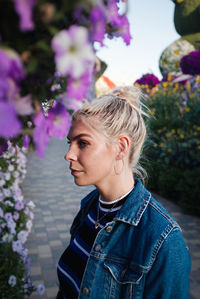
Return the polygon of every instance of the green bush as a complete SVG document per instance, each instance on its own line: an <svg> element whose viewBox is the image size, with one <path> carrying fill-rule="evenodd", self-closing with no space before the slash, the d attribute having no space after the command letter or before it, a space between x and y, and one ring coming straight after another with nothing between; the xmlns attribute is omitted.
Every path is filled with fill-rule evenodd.
<svg viewBox="0 0 200 299"><path fill-rule="evenodd" d="M200 216L200 76L195 76L184 85L170 82L163 82L153 90L152 89L147 98L147 105L151 110L152 116L146 120L149 138L146 145L145 152L146 159L143 165L147 170L149 178L148 183L149 188L175 201L182 206L185 212Z"/></svg>

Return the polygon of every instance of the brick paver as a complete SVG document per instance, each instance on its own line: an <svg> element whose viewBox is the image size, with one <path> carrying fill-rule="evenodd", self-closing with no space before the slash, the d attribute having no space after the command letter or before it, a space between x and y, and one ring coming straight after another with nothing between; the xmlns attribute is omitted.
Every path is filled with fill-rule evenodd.
<svg viewBox="0 0 200 299"><path fill-rule="evenodd" d="M45 157L41 159L37 156L35 152L29 154L27 169L27 176L23 184L23 189L24 195L27 200L31 200L36 204L34 224L27 243L29 250L29 255L31 258L31 273L32 281L36 284L43 282L46 288L46 294L41 297L33 295L29 298L34 299L44 298L53 299L57 293L58 285L56 270L56 265L61 254L66 247L69 241L69 228L74 217L79 208L80 200L94 187L79 187L75 186L68 169L68 163L64 160L64 156L67 146L67 142L53 139L47 149ZM195 299L200 298L200 229L200 218L182 214L180 208L159 196L154 195L167 209L180 225L183 231L183 235L190 250L192 262L190 299Z"/></svg>

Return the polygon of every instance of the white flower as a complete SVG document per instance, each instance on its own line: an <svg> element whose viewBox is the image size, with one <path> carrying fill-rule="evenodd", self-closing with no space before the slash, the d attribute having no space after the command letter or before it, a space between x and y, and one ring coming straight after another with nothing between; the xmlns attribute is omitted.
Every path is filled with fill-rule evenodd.
<svg viewBox="0 0 200 299"><path fill-rule="evenodd" d="M5 173L5 180L9 181L11 177L10 173L8 172L9 173Z"/></svg>
<svg viewBox="0 0 200 299"><path fill-rule="evenodd" d="M13 241L12 243L12 247L13 251L18 253L21 254L22 254L23 249L23 245L21 241L22 240L16 240L18 241Z"/></svg>
<svg viewBox="0 0 200 299"><path fill-rule="evenodd" d="M0 187L4 186L5 184L5 180L1 179L0 180Z"/></svg>
<svg viewBox="0 0 200 299"><path fill-rule="evenodd" d="M33 201L29 201L27 204L29 208L33 209L34 207L35 209L35 203L34 205Z"/></svg>
<svg viewBox="0 0 200 299"><path fill-rule="evenodd" d="M11 195L11 191L8 189L4 188L3 191L3 192L5 196L6 197L10 197Z"/></svg>
<svg viewBox="0 0 200 299"><path fill-rule="evenodd" d="M13 176L16 178L20 177L19 176L19 172L18 171L14 171Z"/></svg>
<svg viewBox="0 0 200 299"><path fill-rule="evenodd" d="M8 282L9 286L10 284L13 288L16 284L16 277L13 275L12 274L9 278Z"/></svg>
<svg viewBox="0 0 200 299"><path fill-rule="evenodd" d="M10 230L11 235L12 234L16 234L15 227L16 229L16 224L14 220L12 219L7 222L7 226Z"/></svg>
<svg viewBox="0 0 200 299"><path fill-rule="evenodd" d="M11 172L14 170L14 166L11 164L8 166L8 170Z"/></svg>
<svg viewBox="0 0 200 299"><path fill-rule="evenodd" d="M43 284L39 284L37 287L37 293L40 297L41 296L45 293L45 288Z"/></svg>
<svg viewBox="0 0 200 299"><path fill-rule="evenodd" d="M76 79L80 77L84 73L86 68L87 68L88 64L94 64L95 60L95 56L92 48L88 40L88 32L86 28L79 26L73 25L67 30L63 30L58 33L53 37L52 42L52 48L56 54L55 58L57 71L63 76L70 75Z"/></svg>
<svg viewBox="0 0 200 299"><path fill-rule="evenodd" d="M19 240L24 244L26 241L28 236L28 232L23 230L19 232L17 236L18 237L18 241Z"/></svg>
<svg viewBox="0 0 200 299"><path fill-rule="evenodd" d="M26 224L26 228L28 229L28 232L30 232L32 227L32 221L30 220L28 220Z"/></svg>
<svg viewBox="0 0 200 299"><path fill-rule="evenodd" d="M5 200L5 204L10 206L11 207L15 206L14 205L11 201L7 200L6 202Z"/></svg>
<svg viewBox="0 0 200 299"><path fill-rule="evenodd" d="M10 234L6 233L2 238L3 243L4 242L8 242L12 241L13 237L12 234Z"/></svg>
<svg viewBox="0 0 200 299"><path fill-rule="evenodd" d="M6 213L5 213L4 217L7 222L11 220L12 220L12 213L8 212Z"/></svg>

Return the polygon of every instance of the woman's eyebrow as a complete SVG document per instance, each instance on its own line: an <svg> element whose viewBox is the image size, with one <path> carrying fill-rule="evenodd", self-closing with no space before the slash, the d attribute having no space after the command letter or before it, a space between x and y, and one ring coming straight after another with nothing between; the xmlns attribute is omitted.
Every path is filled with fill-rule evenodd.
<svg viewBox="0 0 200 299"><path fill-rule="evenodd" d="M70 137L68 134L67 138L68 140L73 141L81 138L82 137L90 137L91 139L91 135L90 135L86 133L82 133L73 137Z"/></svg>

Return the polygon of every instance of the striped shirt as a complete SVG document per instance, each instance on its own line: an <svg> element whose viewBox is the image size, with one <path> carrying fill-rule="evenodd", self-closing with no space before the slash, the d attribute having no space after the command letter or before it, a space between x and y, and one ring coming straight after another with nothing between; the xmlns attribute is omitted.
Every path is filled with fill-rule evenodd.
<svg viewBox="0 0 200 299"><path fill-rule="evenodd" d="M80 291L81 282L84 272L89 255L98 232L109 222L112 220L127 198L130 191L117 200L111 203L107 202L103 202L102 200L97 198L93 203L89 212L83 224L74 239L70 243L62 255L58 263L57 270L58 277L61 289L65 299L77 299ZM98 218L99 227L96 230L95 224Z"/></svg>

